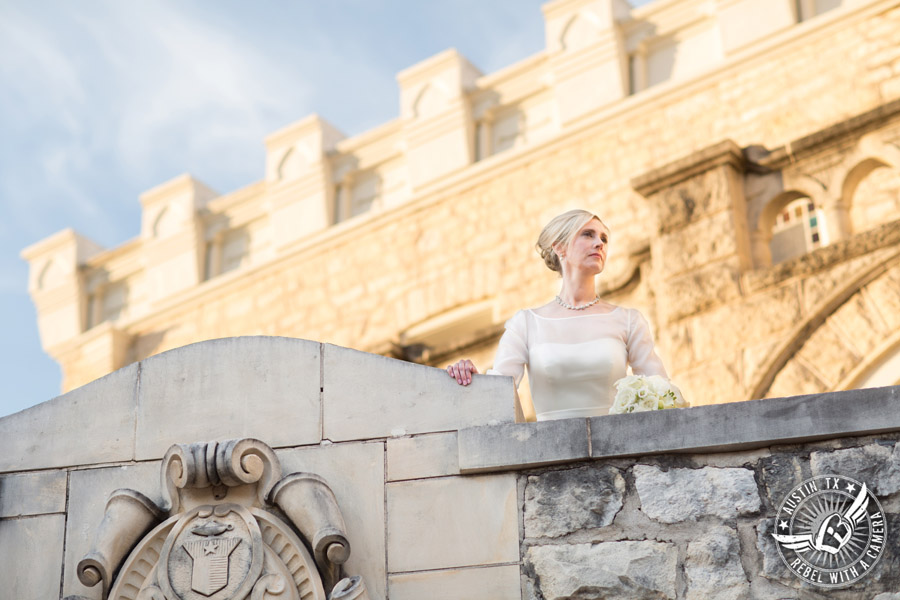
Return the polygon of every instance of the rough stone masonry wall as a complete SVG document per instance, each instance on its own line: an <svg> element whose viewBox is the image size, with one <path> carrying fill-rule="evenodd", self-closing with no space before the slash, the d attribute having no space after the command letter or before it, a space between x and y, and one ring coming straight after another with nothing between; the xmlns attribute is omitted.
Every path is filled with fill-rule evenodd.
<svg viewBox="0 0 900 600"><path fill-rule="evenodd" d="M527 589L531 599L659 598L735 600L796 598L821 599L892 598L900 583L900 433L837 439L816 443L773 446L758 450L720 454L661 455L627 459L614 459L527 472L520 480L520 499L524 506L522 552ZM860 582L843 590L826 590L803 583L787 571L770 536L777 508L793 487L806 478L827 474L842 474L867 483L879 499L887 516L888 545L879 563Z"/></svg>

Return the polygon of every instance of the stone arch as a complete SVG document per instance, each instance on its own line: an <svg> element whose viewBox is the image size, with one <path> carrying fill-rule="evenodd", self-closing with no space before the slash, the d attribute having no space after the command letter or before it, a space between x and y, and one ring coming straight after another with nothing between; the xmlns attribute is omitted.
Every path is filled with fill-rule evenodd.
<svg viewBox="0 0 900 600"><path fill-rule="evenodd" d="M791 189L780 192L767 202L760 213L755 227L751 232L752 251L756 268L764 268L772 265L772 256L770 245L772 239L776 218L782 210L794 201L801 198L807 198L818 208L821 202L822 188L810 178L803 178L795 182Z"/></svg>
<svg viewBox="0 0 900 600"><path fill-rule="evenodd" d="M774 348L767 363L761 368L755 382L751 386L747 399L755 399L775 395L794 395L832 391L843 389L861 378L853 373L865 373L869 368L877 365L884 353L876 350L861 351L862 356L853 366L845 365L845 371L832 386L821 380L814 390L791 385L785 382L790 379L792 373L808 372L809 368L803 364L804 349L811 348L835 335L829 322L842 308L857 305L871 305L870 296L881 296L883 293L871 293L867 290L880 290L891 295L886 302L896 308L900 303L900 253L896 253L886 259L866 268L851 271L845 282L826 297L793 329L784 341ZM868 345L891 347L899 321L895 327L867 327L865 331L869 336ZM843 355L835 349L846 362L855 360L849 354ZM879 311L883 314L897 311L888 309Z"/></svg>
<svg viewBox="0 0 900 600"><path fill-rule="evenodd" d="M840 385L839 389L873 388L900 385L900 331L896 331L882 344L878 351L873 353L855 369Z"/></svg>
<svg viewBox="0 0 900 600"><path fill-rule="evenodd" d="M893 145L885 143L874 134L870 134L860 139L855 148L841 163L834 173L828 187L838 192L834 200L835 206L832 212L836 211L843 216L847 233L857 233L863 230L861 223L852 221L849 214L853 208L855 195L861 183L876 170L882 168L896 169L900 170L900 148Z"/></svg>
<svg viewBox="0 0 900 600"><path fill-rule="evenodd" d="M596 41L598 37L599 24L595 16L588 12L579 12L572 16L563 28L559 37L560 46L563 51L571 51L580 49L590 45Z"/></svg>

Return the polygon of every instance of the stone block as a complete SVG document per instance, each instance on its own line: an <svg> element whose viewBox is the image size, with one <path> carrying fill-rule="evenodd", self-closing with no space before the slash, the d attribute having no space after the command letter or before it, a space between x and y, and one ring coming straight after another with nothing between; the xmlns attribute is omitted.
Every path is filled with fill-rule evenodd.
<svg viewBox="0 0 900 600"><path fill-rule="evenodd" d="M829 318L824 324L813 332L795 355L806 364L808 369L812 370L833 389L849 373L860 363L861 356L853 346L852 342L840 331L832 326L833 319Z"/></svg>
<svg viewBox="0 0 900 600"><path fill-rule="evenodd" d="M283 473L308 472L317 474L325 478L332 490L343 515L351 548L351 556L344 566L347 574L363 576L371 600L384 600L386 596L385 547L385 514L384 469L385 453L384 444L379 442L364 443L360 442L281 450L276 452L281 461Z"/></svg>
<svg viewBox="0 0 900 600"><path fill-rule="evenodd" d="M532 546L525 552L526 572L530 570L539 581L538 586L544 600L564 600L572 598L596 599L605 598L639 598L676 599L677 548L672 544L649 541L617 541L615 542Z"/></svg>
<svg viewBox="0 0 900 600"><path fill-rule="evenodd" d="M142 361L136 439L136 456L138 460L161 458L173 443L253 437L263 440L272 447L280 447L316 443L320 440L320 346L317 342L279 337L241 337L206 341L169 351Z"/></svg>
<svg viewBox="0 0 900 600"><path fill-rule="evenodd" d="M504 565L492 567L461 569L454 569L393 575L389 577L390 600L419 600L426 598L433 600L521 600L519 565Z"/></svg>
<svg viewBox="0 0 900 600"><path fill-rule="evenodd" d="M62 563L65 515L47 515L43 516L0 521L0 555L3 559L0 563L0 581L3 587L2 597L19 600L48 600L60 597L60 583Z"/></svg>
<svg viewBox="0 0 900 600"><path fill-rule="evenodd" d="M677 230L706 217L731 208L732 204L732 185L733 169L726 165L721 165L703 173L664 188L652 195L651 200L656 206L660 228L663 233ZM692 162L702 154L724 149L726 142L709 148L681 160L685 162ZM672 168L675 164L661 168L661 169Z"/></svg>
<svg viewBox="0 0 900 600"><path fill-rule="evenodd" d="M757 465L758 478L761 484L760 489L763 495L763 500L769 509L775 511L785 499L792 489L807 477L804 473L804 466L809 467L798 458L787 454L775 454L760 459Z"/></svg>
<svg viewBox="0 0 900 600"><path fill-rule="evenodd" d="M464 429L459 432L459 466L462 473L540 466L589 458L587 419L564 419L529 423L513 423L494 426L487 426Z"/></svg>
<svg viewBox="0 0 900 600"><path fill-rule="evenodd" d="M76 570L77 564L89 551L96 532L103 518L107 501L111 493L117 489L128 488L138 491L157 503L161 501L160 476L160 462L148 462L123 466L71 471L69 477L69 509L66 524L66 537L63 590L63 596L79 595L91 600L101 600L101 586L86 587L78 580Z"/></svg>
<svg viewBox="0 0 900 600"><path fill-rule="evenodd" d="M324 437L336 441L382 438L400 435L456 430L492 422L512 422L514 418L514 396L512 378L493 376L475 376L470 386L460 386L442 370L330 345L326 345L324 356Z"/></svg>
<svg viewBox="0 0 900 600"><path fill-rule="evenodd" d="M738 362L740 355L736 353L724 353L719 359L702 365L684 373L679 373L674 379L689 404L693 407L738 401L744 398L746 394L741 385Z"/></svg>
<svg viewBox="0 0 900 600"><path fill-rule="evenodd" d="M870 297L891 331L900 328L900 266L895 266L871 283L866 288Z"/></svg>
<svg viewBox="0 0 900 600"><path fill-rule="evenodd" d="M719 261L678 276L673 277L664 282L660 290L666 301L659 305L660 314L664 315L663 322L668 323L697 313L709 307L733 301L740 297L739 277L740 273L737 258Z"/></svg>
<svg viewBox="0 0 900 600"><path fill-rule="evenodd" d="M765 395L766 398L808 395L819 393L832 387L798 359L788 361L777 374Z"/></svg>
<svg viewBox="0 0 900 600"><path fill-rule="evenodd" d="M65 512L66 506L66 497L67 475L66 471L48 471L4 476L0 476L0 518Z"/></svg>
<svg viewBox="0 0 900 600"><path fill-rule="evenodd" d="M801 319L800 302L796 286L786 286L765 293L757 294L739 303L730 304L710 311L697 319L694 330L695 354L700 361L714 359L734 350L736 345L744 347L771 339L777 334L792 329Z"/></svg>
<svg viewBox="0 0 900 600"><path fill-rule="evenodd" d="M869 444L859 447L836 450L831 452L813 452L810 456L810 465L813 476L833 474L846 476L866 484L876 496L887 496L900 491L900 445L891 442Z"/></svg>
<svg viewBox="0 0 900 600"><path fill-rule="evenodd" d="M894 406L900 399L900 386L887 387L706 406L591 418L592 455L595 459L672 452L729 452L789 443L793 444L823 439L880 433L900 430L900 416Z"/></svg>
<svg viewBox="0 0 900 600"><path fill-rule="evenodd" d="M751 599L750 585L742 566L740 558L741 554L740 541L736 530L726 527L713 527L703 529L702 534L692 540L688 545L684 563L685 577L687 585L685 600L705 600L712 597L718 600L747 600Z"/></svg>
<svg viewBox="0 0 900 600"><path fill-rule="evenodd" d="M857 293L841 306L828 320L834 324L835 328L848 337L847 341L860 355L865 356L872 352L885 338L885 334L889 331L886 324L873 308L862 293Z"/></svg>
<svg viewBox="0 0 900 600"><path fill-rule="evenodd" d="M664 471L657 467L637 464L632 470L641 504L641 511L651 519L664 523L677 523L685 521L693 521L710 516L729 519L758 512L762 507L753 471L741 468L722 468L708 467L700 469L686 469L674 468Z"/></svg>
<svg viewBox="0 0 900 600"><path fill-rule="evenodd" d="M388 529L388 571L394 573L515 562L519 560L519 542L516 477L511 474L464 477L453 477L387 484ZM428 538L438 542L431 544L422 544L422 537L426 531Z"/></svg>
<svg viewBox="0 0 900 600"><path fill-rule="evenodd" d="M653 251L654 255L659 257L661 270L669 276L677 275L719 260L738 254L737 239L732 217L730 211L723 211L696 222L692 222L684 227L662 235Z"/></svg>
<svg viewBox="0 0 900 600"><path fill-rule="evenodd" d="M525 490L524 523L526 538L547 537L557 537L583 529L600 528L611 524L622 507L625 490L625 481L618 469L606 466L586 466L573 469L551 471L528 477Z"/></svg>
<svg viewBox="0 0 900 600"><path fill-rule="evenodd" d="M138 372L138 365L130 365L71 392L33 407L0 419L0 472L59 467L131 460L134 454L135 400ZM86 444L85 440L96 440Z"/></svg>
<svg viewBox="0 0 900 600"><path fill-rule="evenodd" d="M387 440L387 471L388 481L402 480L451 475L457 475L461 472L459 468L457 432L426 434Z"/></svg>

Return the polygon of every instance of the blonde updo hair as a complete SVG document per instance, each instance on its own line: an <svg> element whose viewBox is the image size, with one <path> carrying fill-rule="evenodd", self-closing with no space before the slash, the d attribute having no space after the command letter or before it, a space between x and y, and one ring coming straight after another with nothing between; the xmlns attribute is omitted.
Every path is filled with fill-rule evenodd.
<svg viewBox="0 0 900 600"><path fill-rule="evenodd" d="M566 246L577 232L593 219L597 219L605 227L601 219L588 211L580 209L574 209L561 214L553 218L542 230L535 246L537 251L549 269L562 274L562 269L559 256L552 246Z"/></svg>

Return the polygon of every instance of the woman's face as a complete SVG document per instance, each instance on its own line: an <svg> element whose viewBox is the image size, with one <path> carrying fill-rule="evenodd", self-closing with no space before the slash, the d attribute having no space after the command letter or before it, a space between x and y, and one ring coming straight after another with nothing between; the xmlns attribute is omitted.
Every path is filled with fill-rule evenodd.
<svg viewBox="0 0 900 600"><path fill-rule="evenodd" d="M595 274L602 272L606 262L610 233L608 229L597 218L592 219L577 232L570 241L564 251L564 261L568 270L572 268L589 271Z"/></svg>

